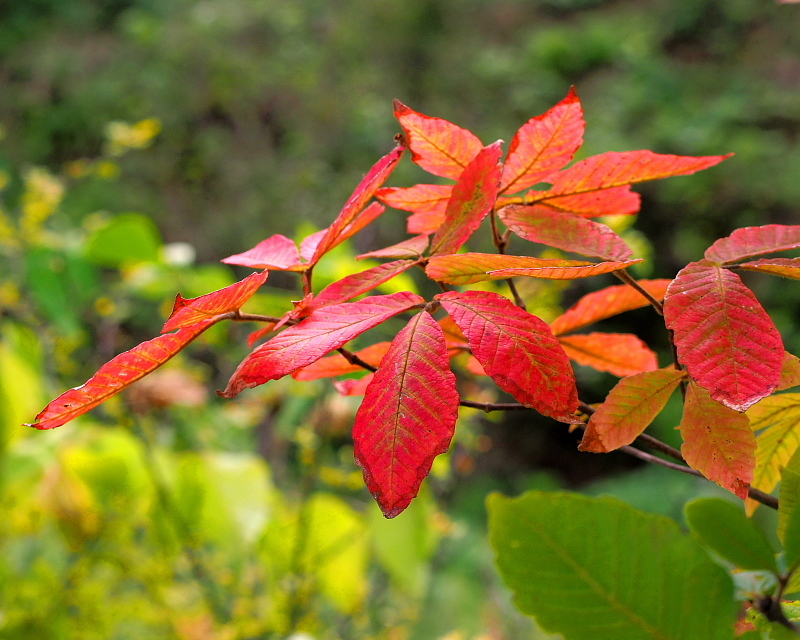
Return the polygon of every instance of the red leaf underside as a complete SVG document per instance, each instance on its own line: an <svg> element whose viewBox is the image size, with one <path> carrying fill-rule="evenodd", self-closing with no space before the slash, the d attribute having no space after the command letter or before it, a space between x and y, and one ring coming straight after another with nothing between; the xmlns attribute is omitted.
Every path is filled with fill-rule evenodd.
<svg viewBox="0 0 800 640"><path fill-rule="evenodd" d="M342 354L335 354L321 359L292 373L293 378L300 381L307 381L344 375L365 370L360 365L352 364ZM355 353L357 357L373 367L378 367L382 359L390 346L390 342L382 342L370 346Z"/></svg>
<svg viewBox="0 0 800 640"><path fill-rule="evenodd" d="M293 271L302 271L305 267L301 260L300 254L294 241L280 234L276 234L261 242L253 248L243 253L230 256L222 260L223 263L242 266L257 269L284 270Z"/></svg>
<svg viewBox="0 0 800 640"><path fill-rule="evenodd" d="M617 376L623 377L657 369L658 365L656 354L645 345L637 336L630 334L600 333L591 333L562 336L559 340L568 357L579 364L610 373Z"/></svg>
<svg viewBox="0 0 800 640"><path fill-rule="evenodd" d="M387 518L391 518L403 511L417 494L422 481L428 474L435 457L448 449L457 422L459 398L454 376L450 370L445 340L440 325L424 310L412 319L396 337L369 386L356 416L353 434L356 462L363 468L365 482Z"/></svg>
<svg viewBox="0 0 800 640"><path fill-rule="evenodd" d="M746 227L737 229L730 236L716 240L705 252L705 258L712 261L723 263L734 262L751 257L800 247L800 225L790 226L774 224L756 227Z"/></svg>
<svg viewBox="0 0 800 640"><path fill-rule="evenodd" d="M429 244L429 238L425 235L419 235L382 249L358 255L356 259L380 258L399 259L417 259L421 257L427 249Z"/></svg>

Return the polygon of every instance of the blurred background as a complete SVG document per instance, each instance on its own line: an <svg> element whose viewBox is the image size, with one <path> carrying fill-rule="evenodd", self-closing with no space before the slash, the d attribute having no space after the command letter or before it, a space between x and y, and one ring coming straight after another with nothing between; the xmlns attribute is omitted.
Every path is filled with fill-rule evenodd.
<svg viewBox="0 0 800 640"><path fill-rule="evenodd" d="M216 326L166 367L100 409L51 433L23 428L51 398L84 381L109 358L157 334L179 290L187 299L220 288L245 275L217 262L277 232L299 238L330 223L365 171L393 146L392 98L472 130L485 142L510 139L521 124L557 103L574 84L586 109L587 131L579 158L603 152L642 149L686 155L737 154L719 166L700 174L641 185L642 213L626 237L647 260L639 276L670 277L717 238L740 226L800 221L800 6L762 0L343 0L5 0L0 12L0 639L201 640L376 638L389 640L549 638L515 612L491 565L483 502L489 490L567 489L619 495L636 506L679 518L685 499L714 490L707 484L615 455L580 454L565 427L531 415L487 416L464 410L452 451L439 459L418 500L396 520L383 520L353 463L349 430L359 399L338 396L328 382L276 381L225 403L214 396L246 352L247 326ZM363 267L353 256L406 238L404 214L392 211L330 256L315 272L319 286ZM800 283L755 277L746 278L775 319L790 351L800 354ZM531 284L526 293L547 320L584 293L615 281L594 278L574 286ZM255 312L281 315L298 296L294 279L276 273L248 308ZM634 332L668 355L657 316L644 309L604 323L602 328ZM578 368L587 401L600 401L616 381L612 376ZM675 445L679 407L671 404L652 429ZM389 184L406 187L429 177L405 159ZM475 400L497 397L490 388L474 387ZM410 275L400 288L421 287Z"/></svg>

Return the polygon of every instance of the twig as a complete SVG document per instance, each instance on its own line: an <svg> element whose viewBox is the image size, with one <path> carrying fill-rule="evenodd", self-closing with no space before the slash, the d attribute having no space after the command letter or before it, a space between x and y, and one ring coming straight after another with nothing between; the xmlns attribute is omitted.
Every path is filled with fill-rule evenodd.
<svg viewBox="0 0 800 640"><path fill-rule="evenodd" d="M664 315L662 302L660 302L634 279L625 269L613 272L615 276L638 291L640 293L649 301L659 315L663 316Z"/></svg>
<svg viewBox="0 0 800 640"><path fill-rule="evenodd" d="M461 400L459 404L461 406L479 409L487 413L495 411L509 411L530 410L530 408L518 403L483 403L466 400Z"/></svg>

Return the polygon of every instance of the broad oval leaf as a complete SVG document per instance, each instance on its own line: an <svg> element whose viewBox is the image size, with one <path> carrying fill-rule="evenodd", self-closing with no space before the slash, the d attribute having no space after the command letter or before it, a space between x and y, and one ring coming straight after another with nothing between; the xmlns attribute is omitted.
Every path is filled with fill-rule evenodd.
<svg viewBox="0 0 800 640"><path fill-rule="evenodd" d="M680 426L684 442L681 451L687 463L713 481L743 499L747 498L749 489L754 478L756 441L747 416L731 409L713 399L705 389L690 381L687 389L682 420Z"/></svg>
<svg viewBox="0 0 800 640"><path fill-rule="evenodd" d="M570 195L552 195L552 191L536 192L528 192L524 199L526 204L533 203L566 213L570 213L589 218L610 215L629 215L636 214L641 206L641 198L639 194L631 190L630 186L625 185Z"/></svg>
<svg viewBox="0 0 800 640"><path fill-rule="evenodd" d="M795 452L781 473L781 484L779 506L779 515L778 534L783 544L786 554L785 559L787 567L793 567L800 559L800 453Z"/></svg>
<svg viewBox="0 0 800 640"><path fill-rule="evenodd" d="M731 640L737 607L733 600L733 587L727 572L711 560L690 536L683 534L674 521L662 516L644 513L612 497L591 498L572 493L529 492L513 500L494 493L488 497L490 539L501 576L513 593L516 605L522 612L535 617L539 625L548 632L559 633L571 640Z"/></svg>
<svg viewBox="0 0 800 640"><path fill-rule="evenodd" d="M532 118L518 130L511 142L504 165L501 183L501 192L515 193L533 186L570 162L582 143L585 126L580 100L572 87L566 98L543 114Z"/></svg>
<svg viewBox="0 0 800 640"><path fill-rule="evenodd" d="M784 355L782 339L771 319L750 290L742 282L738 275L705 261L690 264L680 271L668 289L664 304L664 313L667 327L673 331L678 357L694 380L709 392L714 399L737 411L743 411L773 392L779 383Z"/></svg>
<svg viewBox="0 0 800 640"><path fill-rule="evenodd" d="M730 236L716 240L705 252L705 258L715 262L726 263L733 262L754 256L792 249L800 247L800 225L789 226L785 225L772 224L756 227L747 227L736 229Z"/></svg>
<svg viewBox="0 0 800 640"><path fill-rule="evenodd" d="M388 247L356 256L357 260L372 258L411 259L418 259L424 254L428 247L429 243L429 239L427 235L419 235Z"/></svg>
<svg viewBox="0 0 800 640"><path fill-rule="evenodd" d="M217 322L217 318L212 318L168 334L159 336L118 355L100 368L95 375L82 385L67 391L51 402L38 414L34 422L28 425L42 430L56 428L94 408L109 398L161 366L174 356L206 329Z"/></svg>
<svg viewBox="0 0 800 640"><path fill-rule="evenodd" d="M793 279L800 279L800 258L786 259L774 258L772 259L762 259L737 265L740 269L775 275Z"/></svg>
<svg viewBox="0 0 800 640"><path fill-rule="evenodd" d="M192 299L185 299L179 294L176 298L171 315L160 332L167 333L180 328L200 323L217 316L238 310L249 300L266 280L268 275L267 270L259 273L255 273L234 284L214 292Z"/></svg>
<svg viewBox="0 0 800 640"><path fill-rule="evenodd" d="M584 218L539 206L527 206L509 205L498 210L498 216L515 234L529 241L543 244L566 251L597 257L611 261L625 261L633 257L633 252L623 239L607 226Z"/></svg>
<svg viewBox="0 0 800 640"><path fill-rule="evenodd" d="M218 392L221 397L232 398L239 394L242 390L260 385L270 380L278 379L321 358L371 328L398 314L424 303L424 299L408 291L395 294L369 297L357 302L350 302L324 307L313 312L310 316L299 323L286 329L248 355L236 370L224 391Z"/></svg>
<svg viewBox="0 0 800 640"><path fill-rule="evenodd" d="M600 453L608 452L630 444L647 428L664 407L672 394L685 376L685 372L670 368L637 374L621 379L608 395L606 399L589 419L579 450Z"/></svg>
<svg viewBox="0 0 800 640"><path fill-rule="evenodd" d="M242 266L257 269L300 271L304 270L305 266L302 262L298 248L294 241L280 234L276 234L259 243L253 248L243 253L230 256L222 260L223 263Z"/></svg>
<svg viewBox="0 0 800 640"><path fill-rule="evenodd" d="M312 311L323 307L342 303L372 290L415 265L415 262L410 260L398 260L393 262L379 265L358 273L347 276L331 284L310 300L305 306L307 311Z"/></svg>
<svg viewBox="0 0 800 640"><path fill-rule="evenodd" d="M568 358L546 323L497 294L489 292L469 291L440 293L436 297L465 335L476 358L499 387L513 396L520 402L535 409L544 415L566 422L577 422L576 418L570 415L578 408L577 391L573 372Z"/></svg>
<svg viewBox="0 0 800 640"><path fill-rule="evenodd" d="M648 306L650 302L639 291L627 284L608 287L585 295L566 312L551 323L551 328L555 335L561 335L581 328L623 312ZM671 280L666 279L646 280L637 281L639 285L659 301L663 299Z"/></svg>
<svg viewBox="0 0 800 640"><path fill-rule="evenodd" d="M501 170L500 157L502 153L501 145L503 141L497 141L481 150L466 167L453 187L452 193L446 208L444 221L435 234L431 242L431 255L455 253L478 227L492 208L497 198Z"/></svg>
<svg viewBox="0 0 800 640"><path fill-rule="evenodd" d="M443 119L427 116L411 109L396 99L394 105L394 112L404 131L406 140L414 162L432 174L457 180L464 169L482 149L482 143L473 133Z"/></svg>
<svg viewBox="0 0 800 640"><path fill-rule="evenodd" d="M636 336L631 334L624 334L595 332L586 334L577 334L559 337L559 341L568 357L579 364L622 377L653 370L658 368L657 356L647 345Z"/></svg>
<svg viewBox="0 0 800 640"><path fill-rule="evenodd" d="M334 354L320 359L309 365L295 371L291 374L294 379L302 381L307 381L344 375L365 370L359 364L351 364L349 360L340 354ZM387 342L381 342L370 346L353 354L370 365L377 368L388 350L391 343Z"/></svg>
<svg viewBox="0 0 800 640"><path fill-rule="evenodd" d="M449 448L458 416L459 397L454 376L449 368L449 359L442 329L429 313L422 311L397 335L369 386L356 416L353 432L355 460L363 468L365 482L386 517L391 518L402 512L417 494L422 481L428 474L435 457Z"/></svg>

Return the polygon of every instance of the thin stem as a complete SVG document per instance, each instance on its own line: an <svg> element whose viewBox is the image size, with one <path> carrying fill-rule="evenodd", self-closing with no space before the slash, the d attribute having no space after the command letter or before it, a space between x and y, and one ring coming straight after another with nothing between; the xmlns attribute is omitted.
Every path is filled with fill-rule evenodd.
<svg viewBox="0 0 800 640"><path fill-rule="evenodd" d="M496 213L493 209L490 214L490 219L493 241L500 255L504 254L510 237L506 234L501 236L497 226ZM506 282L514 299L515 305L524 310L527 310L526 305L514 283L513 278L508 278Z"/></svg>
<svg viewBox="0 0 800 640"><path fill-rule="evenodd" d="M367 370L373 373L377 371L377 368L363 360L358 356L344 347L341 347L336 350L352 365L358 366Z"/></svg>
<svg viewBox="0 0 800 640"><path fill-rule="evenodd" d="M303 295L307 296L313 293L312 279L313 271L313 265L309 265L302 273Z"/></svg>
<svg viewBox="0 0 800 640"><path fill-rule="evenodd" d="M227 319L239 322L253 322L276 323L282 319L280 318L258 314L243 313L239 311L236 311L226 315ZM286 324L292 323L292 321L288 321Z"/></svg>
<svg viewBox="0 0 800 640"><path fill-rule="evenodd" d="M663 316L663 304L659 301L636 281L624 268L622 270L614 272L614 275L627 284L633 287L647 299L659 315Z"/></svg>
<svg viewBox="0 0 800 640"><path fill-rule="evenodd" d="M511 411L530 410L530 408L518 403L484 403L465 400L461 400L459 404L461 406L479 409L487 413L495 411Z"/></svg>
<svg viewBox="0 0 800 640"><path fill-rule="evenodd" d="M629 445L625 445L617 449L645 461L652 463L687 474L703 478L706 478L701 472L684 465L668 461Z"/></svg>

